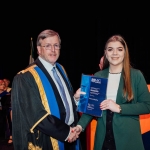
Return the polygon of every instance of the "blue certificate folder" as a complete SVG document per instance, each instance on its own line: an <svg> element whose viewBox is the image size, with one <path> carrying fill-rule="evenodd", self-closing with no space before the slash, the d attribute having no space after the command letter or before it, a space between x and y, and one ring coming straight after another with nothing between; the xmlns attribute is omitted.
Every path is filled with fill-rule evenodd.
<svg viewBox="0 0 150 150"><path fill-rule="evenodd" d="M93 76L86 75L82 74L81 81L81 91L82 91L87 93L85 95L81 94L80 97L77 107L77 111L80 112L88 114L93 116L100 117L102 116L102 110L100 108L100 103L104 100L106 99L106 92L108 79L104 78L101 78Z"/></svg>

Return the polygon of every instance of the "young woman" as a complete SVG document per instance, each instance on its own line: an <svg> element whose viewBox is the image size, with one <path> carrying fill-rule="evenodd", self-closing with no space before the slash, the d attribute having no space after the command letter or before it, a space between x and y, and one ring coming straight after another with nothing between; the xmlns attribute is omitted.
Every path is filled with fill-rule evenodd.
<svg viewBox="0 0 150 150"><path fill-rule="evenodd" d="M107 90L106 94L106 98L100 105L100 109L104 111L102 117L97 118L97 126L95 135L95 139L94 150L144 150L144 148L141 135L139 119L139 115L144 114L150 113L150 94L148 90L146 82L143 75L140 70L134 69L130 65L128 48L126 43L122 36L118 35L113 35L115 36L110 37L106 43L104 53L104 65L102 70L94 74L95 76L99 77L108 78ZM76 128L76 131L79 132L84 131L86 127L93 117L87 114L83 114L80 119Z"/></svg>

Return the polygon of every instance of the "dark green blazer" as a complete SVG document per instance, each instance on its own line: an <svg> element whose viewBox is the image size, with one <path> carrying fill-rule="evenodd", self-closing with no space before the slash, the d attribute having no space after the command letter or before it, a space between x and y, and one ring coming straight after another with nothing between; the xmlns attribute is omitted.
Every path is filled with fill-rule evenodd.
<svg viewBox="0 0 150 150"><path fill-rule="evenodd" d="M122 110L121 114L119 113L114 113L113 120L113 129L116 146L116 150L144 150L141 134L139 119L139 115L150 113L150 94L148 90L147 84L142 73L138 70L134 69L131 69L131 83L134 96L133 100L131 102L127 102L125 98L123 96L123 75L121 75L119 86L117 94L116 103L120 105ZM106 130L106 111L103 111L103 116L98 118L98 119L96 131L95 138L94 150L101 150L105 136ZM93 117L89 115L85 114L83 114L78 123L80 125L85 129L87 125L92 119ZM93 74L98 77L108 78L109 71L110 70L106 69Z"/></svg>

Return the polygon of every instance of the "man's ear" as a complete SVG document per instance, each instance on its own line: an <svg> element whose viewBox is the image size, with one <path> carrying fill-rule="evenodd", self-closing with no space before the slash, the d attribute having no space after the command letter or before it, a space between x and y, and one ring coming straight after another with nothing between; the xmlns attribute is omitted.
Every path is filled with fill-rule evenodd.
<svg viewBox="0 0 150 150"><path fill-rule="evenodd" d="M37 53L40 54L41 52L41 47L39 46L37 46Z"/></svg>

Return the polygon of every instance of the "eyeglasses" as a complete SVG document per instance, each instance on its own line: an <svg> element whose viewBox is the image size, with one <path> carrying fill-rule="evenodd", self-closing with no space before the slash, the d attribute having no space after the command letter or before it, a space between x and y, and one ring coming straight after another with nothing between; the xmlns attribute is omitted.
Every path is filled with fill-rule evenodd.
<svg viewBox="0 0 150 150"><path fill-rule="evenodd" d="M58 44L50 45L52 44L48 44L44 46L40 46L43 47L45 47L46 50L52 50L52 45L55 50L59 50L61 46Z"/></svg>

